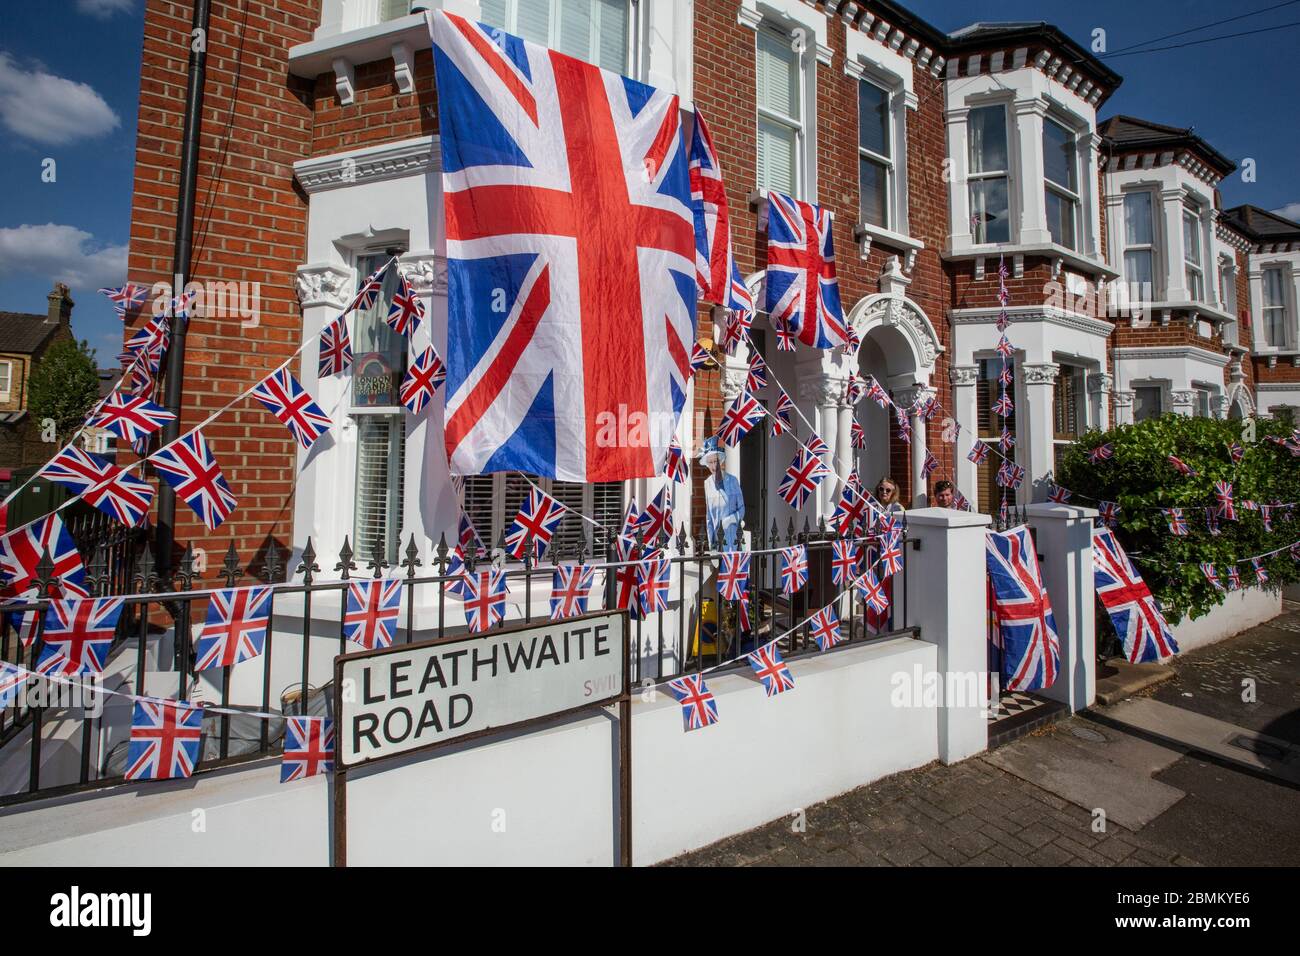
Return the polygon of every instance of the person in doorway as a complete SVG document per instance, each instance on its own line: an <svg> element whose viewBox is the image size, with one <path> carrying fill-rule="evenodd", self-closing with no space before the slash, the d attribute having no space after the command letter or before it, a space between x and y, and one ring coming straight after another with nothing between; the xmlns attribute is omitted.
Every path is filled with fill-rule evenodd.
<svg viewBox="0 0 1300 956"><path fill-rule="evenodd" d="M895 529L901 528L902 516L905 510L900 500L898 484L890 477L884 476L879 479L875 489L875 497L884 510L885 516L893 520ZM883 578L882 582L889 606L885 611L879 612L863 607L863 619L869 632L879 634L888 631L892 617L893 591L893 576ZM868 547L867 558L869 567L874 567L879 554L879 547L874 543ZM882 527L877 525L878 533L885 533Z"/></svg>
<svg viewBox="0 0 1300 956"><path fill-rule="evenodd" d="M950 480L939 480L934 487L933 499L935 507L954 509L956 508L955 496L955 486Z"/></svg>
<svg viewBox="0 0 1300 956"><path fill-rule="evenodd" d="M724 549L734 549L740 546L739 529L745 513L744 499L739 479L725 471L723 452L719 449L716 436L706 439L699 455L699 461L708 471L704 484L706 511L706 527L710 548L716 545L720 528L722 536Z"/></svg>
<svg viewBox="0 0 1300 956"><path fill-rule="evenodd" d="M891 477L885 476L878 481L875 491L875 496L877 500L888 514L898 514L904 512L904 507L901 503L897 484Z"/></svg>

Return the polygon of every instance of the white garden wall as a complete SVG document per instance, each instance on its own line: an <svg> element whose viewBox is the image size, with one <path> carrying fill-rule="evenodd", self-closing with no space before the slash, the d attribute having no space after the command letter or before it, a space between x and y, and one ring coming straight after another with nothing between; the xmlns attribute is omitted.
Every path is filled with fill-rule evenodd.
<svg viewBox="0 0 1300 956"><path fill-rule="evenodd" d="M1214 608L1207 614L1194 620L1187 618L1171 628L1182 653L1222 640L1265 622L1280 614L1282 609L1282 594L1279 590L1254 587L1227 593L1223 604Z"/></svg>

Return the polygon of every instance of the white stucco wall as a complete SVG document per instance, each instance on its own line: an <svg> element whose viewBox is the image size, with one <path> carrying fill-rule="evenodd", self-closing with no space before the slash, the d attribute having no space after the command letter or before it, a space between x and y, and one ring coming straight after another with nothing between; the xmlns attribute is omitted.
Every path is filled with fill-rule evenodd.
<svg viewBox="0 0 1300 956"><path fill-rule="evenodd" d="M1280 591L1260 588L1244 588L1226 595L1224 603L1203 616L1194 620L1187 618L1171 628L1182 653L1220 641L1276 617L1282 611L1282 595Z"/></svg>

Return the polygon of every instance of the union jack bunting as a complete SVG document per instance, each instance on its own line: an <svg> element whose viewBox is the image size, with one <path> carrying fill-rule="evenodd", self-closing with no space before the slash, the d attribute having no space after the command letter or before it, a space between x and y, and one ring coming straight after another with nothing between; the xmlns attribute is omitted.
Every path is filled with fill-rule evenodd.
<svg viewBox="0 0 1300 956"><path fill-rule="evenodd" d="M113 305L115 313L124 320L128 314L138 311L145 303L149 287L136 285L129 282L122 286L115 288L102 288L97 291L106 296Z"/></svg>
<svg viewBox="0 0 1300 956"><path fill-rule="evenodd" d="M636 584L636 567L634 563L639 547L635 538L627 535L617 535L614 543L616 556L620 564L615 573L615 608L628 610L633 620L640 617L640 607Z"/></svg>
<svg viewBox="0 0 1300 956"><path fill-rule="evenodd" d="M671 562L663 556L637 562L637 587L642 613L648 614L667 610L669 606Z"/></svg>
<svg viewBox="0 0 1300 956"><path fill-rule="evenodd" d="M424 305L407 277L403 275L399 281L397 289L393 295L386 319L387 324L399 335L410 336L417 330L424 316Z"/></svg>
<svg viewBox="0 0 1300 956"><path fill-rule="evenodd" d="M833 541L831 567L833 584L840 586L845 586L856 577L859 560L859 548L855 542L847 541Z"/></svg>
<svg viewBox="0 0 1300 956"><path fill-rule="evenodd" d="M1226 591L1220 581L1214 563L1202 562L1200 568L1207 581L1218 591Z"/></svg>
<svg viewBox="0 0 1300 956"><path fill-rule="evenodd" d="M442 360L432 347L427 347L406 370L400 391L400 400L413 414L419 414L432 398L437 389L442 385L446 377L446 371Z"/></svg>
<svg viewBox="0 0 1300 956"><path fill-rule="evenodd" d="M759 648L746 656L751 667L764 686L767 698L794 688L794 679L775 642L775 641Z"/></svg>
<svg viewBox="0 0 1300 956"><path fill-rule="evenodd" d="M851 423L851 449L865 449L867 446L866 434L861 424L855 418Z"/></svg>
<svg viewBox="0 0 1300 956"><path fill-rule="evenodd" d="M485 631L499 623L504 619L507 590L506 572L486 567L464 575L464 608L470 631L477 633Z"/></svg>
<svg viewBox="0 0 1300 956"><path fill-rule="evenodd" d="M717 576L717 588L722 600L734 601L739 600L748 587L748 581L750 570L750 552L722 551L720 557L720 564Z"/></svg>
<svg viewBox="0 0 1300 956"><path fill-rule="evenodd" d="M168 346L170 335L170 326L165 316L156 316L136 330L124 345L125 352L130 353L137 358L144 354L148 359L156 372L162 354Z"/></svg>
<svg viewBox="0 0 1300 956"><path fill-rule="evenodd" d="M1205 512L1207 528L1208 532L1213 536L1219 536L1221 532L1218 522L1218 514L1215 507L1205 507Z"/></svg>
<svg viewBox="0 0 1300 956"><path fill-rule="evenodd" d="M809 567L806 546L799 545L781 549L781 558L780 575L782 586L782 594L792 594L799 590L807 583Z"/></svg>
<svg viewBox="0 0 1300 956"><path fill-rule="evenodd" d="M1014 365L1009 362L1005 362L1000 369L997 379L1000 385L1008 386L1012 384L1014 379Z"/></svg>
<svg viewBox="0 0 1300 956"><path fill-rule="evenodd" d="M1015 445L1015 437L1008 428L1004 426L1001 431L998 443L1001 451L1005 453Z"/></svg>
<svg viewBox="0 0 1300 956"><path fill-rule="evenodd" d="M1236 520L1233 498L1233 483L1218 480L1214 484L1215 495L1217 500L1217 516L1226 520Z"/></svg>
<svg viewBox="0 0 1300 956"><path fill-rule="evenodd" d="M1090 462L1095 464L1101 461L1112 459L1114 450L1113 443L1108 442L1089 450L1088 455Z"/></svg>
<svg viewBox="0 0 1300 956"><path fill-rule="evenodd" d="M955 490L954 503L954 507L959 510L969 512L973 512L973 507L969 501L960 490Z"/></svg>
<svg viewBox="0 0 1300 956"><path fill-rule="evenodd" d="M1184 518L1183 509L1179 508L1171 508L1167 509L1160 509L1167 522L1169 534L1176 536L1186 536L1188 533L1188 528Z"/></svg>
<svg viewBox="0 0 1300 956"><path fill-rule="evenodd" d="M895 416L898 433L898 437L903 441L910 444L911 440L911 425L907 414L903 408L895 406Z"/></svg>
<svg viewBox="0 0 1300 956"><path fill-rule="evenodd" d="M69 676L102 673L112 644L123 606L123 598L52 600L45 612L42 650L36 665L37 673Z"/></svg>
<svg viewBox="0 0 1300 956"><path fill-rule="evenodd" d="M765 311L774 319L779 320L807 346L822 349L834 348L846 344L848 337L836 278L831 213L821 207L769 190L767 223L768 231Z"/></svg>
<svg viewBox="0 0 1300 956"><path fill-rule="evenodd" d="M718 709L716 700L709 690L701 674L688 674L668 682L667 689L682 706L684 722L687 730L696 730L718 723Z"/></svg>
<svg viewBox="0 0 1300 956"><path fill-rule="evenodd" d="M1182 475L1190 477L1194 477L1197 473L1193 468L1176 456L1170 454L1167 459L1171 466Z"/></svg>
<svg viewBox="0 0 1300 956"><path fill-rule="evenodd" d="M723 443L728 446L734 445L763 418L765 411L758 399L747 391L742 390L725 410L723 421L718 434Z"/></svg>
<svg viewBox="0 0 1300 956"><path fill-rule="evenodd" d="M737 603L738 623L741 633L747 635L752 633L749 611L750 599L750 594L748 588L741 596L740 600Z"/></svg>
<svg viewBox="0 0 1300 956"><path fill-rule="evenodd" d="M401 582L397 579L372 579L349 582L343 625L343 638L368 650L392 646L400 608L401 594Z"/></svg>
<svg viewBox="0 0 1300 956"><path fill-rule="evenodd" d="M867 396L873 401L882 409L888 408L891 399L875 378L871 377L868 384L867 391Z"/></svg>
<svg viewBox="0 0 1300 956"><path fill-rule="evenodd" d="M1269 581L1269 576L1262 563L1262 558L1256 557L1251 559L1252 566L1258 583L1263 585Z"/></svg>
<svg viewBox="0 0 1300 956"><path fill-rule="evenodd" d="M1008 394L1004 390L992 407L992 411L1000 417L1007 417L1013 412L1014 406Z"/></svg>
<svg viewBox="0 0 1300 956"><path fill-rule="evenodd" d="M809 632L822 652L827 650L843 641L839 618L832 606L827 606L818 611L809 618L808 623Z"/></svg>
<svg viewBox="0 0 1300 956"><path fill-rule="evenodd" d="M661 474L672 429L684 408L697 311L696 246L687 151L676 96L481 24L439 11L431 15L440 132L448 276L448 374L444 430L450 468L461 475L513 469L574 482L618 481ZM622 409L650 423L643 440L611 443L598 439L609 415ZM499 314L499 290L504 290L507 312ZM636 356L635 362L611 361L616 356Z"/></svg>
<svg viewBox="0 0 1300 956"><path fill-rule="evenodd" d="M1106 525L1113 528L1116 525L1119 513L1121 509L1117 502L1111 501L1101 501L1098 503L1099 519Z"/></svg>
<svg viewBox="0 0 1300 956"><path fill-rule="evenodd" d="M761 354L756 351L751 356L745 388L750 391L756 391L768 385L767 366Z"/></svg>
<svg viewBox="0 0 1300 956"><path fill-rule="evenodd" d="M356 309L368 310L374 307L377 302L382 291L384 275L392 264L394 260L390 259L363 280L357 294L344 312L344 315Z"/></svg>
<svg viewBox="0 0 1300 956"><path fill-rule="evenodd" d="M845 482L831 520L831 525L840 536L848 536L853 534L858 524L868 519L868 510L869 506L866 496L859 486L855 471Z"/></svg>
<svg viewBox="0 0 1300 956"><path fill-rule="evenodd" d="M108 430L128 442L135 442L159 430L167 423L175 419L175 415L144 397L131 396L120 391L113 391L87 420L87 428Z"/></svg>
<svg viewBox="0 0 1300 956"><path fill-rule="evenodd" d="M476 557L484 548L482 541L469 516L462 511L458 523L457 542L464 553L469 553L469 549L473 546Z"/></svg>
<svg viewBox="0 0 1300 956"><path fill-rule="evenodd" d="M586 565L570 564L556 566L550 600L551 620L557 620L586 613L589 596L594 579L594 569Z"/></svg>
<svg viewBox="0 0 1300 956"><path fill-rule="evenodd" d="M665 475L669 481L674 483L685 482L689 480L689 468L681 445L675 433L669 444L666 462Z"/></svg>
<svg viewBox="0 0 1300 956"><path fill-rule="evenodd" d="M1005 358L1011 357L1014 353L1014 348L1005 335L1002 335L999 340L996 346L996 351Z"/></svg>
<svg viewBox="0 0 1300 956"><path fill-rule="evenodd" d="M916 403L917 413L924 423L932 420L939 410L940 407L935 397L930 395L919 398Z"/></svg>
<svg viewBox="0 0 1300 956"><path fill-rule="evenodd" d="M129 526L138 526L146 516L154 498L154 490L151 485L131 475L102 457L88 453L70 444L42 468L40 473L77 493L89 504Z"/></svg>
<svg viewBox="0 0 1300 956"><path fill-rule="evenodd" d="M445 585L446 592L463 598L464 594L465 558L466 552L463 546L458 544L450 553L446 569L443 576L449 579Z"/></svg>
<svg viewBox="0 0 1300 956"><path fill-rule="evenodd" d="M621 532L622 536L631 536L636 534L642 522L641 514L634 496L629 501L625 514Z"/></svg>
<svg viewBox="0 0 1300 956"><path fill-rule="evenodd" d="M230 666L262 655L270 616L272 591L271 587L253 586L242 588L216 590L209 599L206 621L199 634L195 651L195 671L215 666Z"/></svg>
<svg viewBox="0 0 1300 956"><path fill-rule="evenodd" d="M1237 590L1241 588L1241 581L1238 569L1234 563L1228 566L1227 574L1228 582L1228 590L1233 591Z"/></svg>
<svg viewBox="0 0 1300 956"><path fill-rule="evenodd" d="M638 524L644 529L643 542L658 542L661 536L671 538L673 529L673 517L671 485L665 485L647 505Z"/></svg>
<svg viewBox="0 0 1300 956"><path fill-rule="evenodd" d="M1259 504L1255 501L1251 499L1243 499L1239 504L1240 508L1245 511L1257 511L1259 508Z"/></svg>
<svg viewBox="0 0 1300 956"><path fill-rule="evenodd" d="M932 453L927 450L922 469L922 479L927 480L933 473L939 469L940 465L939 461Z"/></svg>
<svg viewBox="0 0 1300 956"><path fill-rule="evenodd" d="M1239 463L1243 460L1245 453L1244 449L1239 443L1233 442L1227 445L1228 450L1232 463Z"/></svg>
<svg viewBox="0 0 1300 956"><path fill-rule="evenodd" d="M1068 489L1055 483L1051 483L1048 497L1051 502L1063 504L1067 504L1073 493Z"/></svg>
<svg viewBox="0 0 1300 956"><path fill-rule="evenodd" d="M777 318L771 318L771 324L776 334L778 351L794 351L796 347L795 342L795 336L788 324L784 320Z"/></svg>
<svg viewBox="0 0 1300 956"><path fill-rule="evenodd" d="M739 313L746 317L744 328L748 328L754 312L754 303L753 296L746 285L733 256L730 263L730 282L728 290L728 298L725 306L733 313Z"/></svg>
<svg viewBox="0 0 1300 956"><path fill-rule="evenodd" d="M775 408L775 413L771 419L771 430L774 437L784 434L788 431L793 431L793 423L789 413L794 409L794 404L785 391L778 386L778 396Z"/></svg>
<svg viewBox="0 0 1300 956"><path fill-rule="evenodd" d="M720 164L706 123L697 108L691 141L688 165L691 207L693 213L696 280L700 297L706 301L725 306L730 278L730 237L728 209Z"/></svg>
<svg viewBox="0 0 1300 956"><path fill-rule="evenodd" d="M1150 663L1162 661L1178 652L1176 640L1156 600L1113 533L1108 530L1094 531L1093 542L1094 583L1098 597L1108 613L1116 632L1120 636L1127 659L1133 663Z"/></svg>
<svg viewBox="0 0 1300 956"><path fill-rule="evenodd" d="M345 314L334 320L323 328L319 338L318 365L318 377L323 378L343 373L351 368L353 359L351 344Z"/></svg>
<svg viewBox="0 0 1300 956"><path fill-rule="evenodd" d="M801 508L820 483L830 472L820 459L807 448L800 447L789 465L777 490L779 495L788 503L797 509Z"/></svg>
<svg viewBox="0 0 1300 956"><path fill-rule="evenodd" d="M28 679L29 673L25 668L0 660L0 710L6 709L14 704L25 685Z"/></svg>
<svg viewBox="0 0 1300 956"><path fill-rule="evenodd" d="M198 515L209 530L215 530L235 509L237 501L226 482L202 432L196 430L183 436L156 453L150 460L162 478L174 487L177 493Z"/></svg>
<svg viewBox="0 0 1300 956"><path fill-rule="evenodd" d="M199 291L182 291L181 295L171 298L169 305L172 314L177 317L187 322L191 316L191 310L199 296Z"/></svg>
<svg viewBox="0 0 1300 956"><path fill-rule="evenodd" d="M286 426L302 449L309 449L330 427L330 419L286 367L270 374L252 392L252 396L270 411L276 419Z"/></svg>
<svg viewBox="0 0 1300 956"><path fill-rule="evenodd" d="M995 479L998 486L1012 490L1018 489L1023 480L1025 469L1008 460L1002 460Z"/></svg>
<svg viewBox="0 0 1300 956"><path fill-rule="evenodd" d="M1271 513L1272 511L1272 506L1266 505L1261 505L1258 509L1260 513L1264 532L1271 532L1273 528ZM1243 507L1246 505L1243 501Z"/></svg>
<svg viewBox="0 0 1300 956"><path fill-rule="evenodd" d="M690 363L692 370L698 371L706 367L710 364L717 364L711 353L706 350L697 342L692 347Z"/></svg>
<svg viewBox="0 0 1300 956"><path fill-rule="evenodd" d="M990 446L981 441L976 441L967 456L968 460L977 465L983 464L988 457L990 450Z"/></svg>
<svg viewBox="0 0 1300 956"><path fill-rule="evenodd" d="M830 452L829 448L821 437L813 431L805 445L809 452L823 460L830 456Z"/></svg>
<svg viewBox="0 0 1300 956"><path fill-rule="evenodd" d="M281 784L334 771L335 736L333 720L327 717L311 716L287 716L281 772Z"/></svg>
<svg viewBox="0 0 1300 956"><path fill-rule="evenodd" d="M1025 526L1003 532L986 534L986 553L993 611L1002 643L1002 684L1008 690L1028 691L1044 689L1054 684L1059 666L1059 640L1050 600L1043 585L1033 542Z"/></svg>
<svg viewBox="0 0 1300 956"><path fill-rule="evenodd" d="M190 777L199 759L203 712L202 704L192 705L176 701L147 699L135 701L124 777L128 780L153 780Z"/></svg>
<svg viewBox="0 0 1300 956"><path fill-rule="evenodd" d="M891 576L902 571L902 554L901 531L891 530L884 534L880 544L878 559L881 564L882 576Z"/></svg>
<svg viewBox="0 0 1300 956"><path fill-rule="evenodd" d="M88 597L89 593L84 586L85 569L74 540L56 512L0 537L0 599L9 600L37 593L37 569L44 553L48 552L54 565L53 576L55 583L50 590L51 597ZM26 644L31 639L24 635Z"/></svg>
<svg viewBox="0 0 1300 956"><path fill-rule="evenodd" d="M568 509L553 497L535 488L531 488L528 497L523 503L506 534L505 543L506 552L517 560L523 558L529 541L533 543L535 555L540 558L545 552Z"/></svg>
<svg viewBox="0 0 1300 956"><path fill-rule="evenodd" d="M873 569L867 568L865 572L856 580L859 596L866 607L877 615L883 615L888 609L890 601L886 586L888 578L884 580L878 579Z"/></svg>
<svg viewBox="0 0 1300 956"><path fill-rule="evenodd" d="M752 315L747 311L735 309L726 311L723 327L723 333L720 344L727 355L734 355L740 344L747 341L752 323Z"/></svg>

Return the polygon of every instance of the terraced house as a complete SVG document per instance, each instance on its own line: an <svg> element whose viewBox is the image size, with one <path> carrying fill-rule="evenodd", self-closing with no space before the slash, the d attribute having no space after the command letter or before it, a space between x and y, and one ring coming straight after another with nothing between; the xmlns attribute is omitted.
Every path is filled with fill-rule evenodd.
<svg viewBox="0 0 1300 956"><path fill-rule="evenodd" d="M761 314L752 341L834 453L839 477L893 475L911 504L927 500L921 467L929 451L979 510L991 507L996 460L977 466L965 458L974 440L995 435L998 264L1006 264L1014 335L1014 457L1029 473L1020 500L1041 500L1062 448L1085 430L1165 412L1234 417L1300 405L1296 306L1296 225L1251 207L1221 210L1216 185L1237 167L1198 135L1157 118L1099 117L1121 77L1049 23L978 23L947 34L894 3L770 0L447 0L447 8L672 91L708 119L721 159L738 262L760 302L765 262L765 190L776 189L832 210L841 300L862 342L855 367L839 352L779 353ZM387 0L282 0L214 7L199 172L206 224L193 272L261 285L264 314L256 327L202 316L192 325L186 363L187 422L276 365L335 316L375 264L395 254L434 318L420 333L442 349L446 309L435 88L424 5ZM382 543L390 561L411 534L425 556L458 517L442 451L440 396L421 417L404 412L395 395L412 344L387 329L384 299L354 329L358 375L317 382L313 349L307 348L299 373L339 426L329 447L305 456L258 413L207 430L242 506L226 526L240 549L275 543L334 551L347 536L361 555ZM180 4L151 0L147 13L130 273L137 283L162 278L169 270L188 31ZM750 527L796 517L773 492L795 445L756 433L728 453L727 468L742 478ZM744 350L696 377L681 440L696 448L746 378ZM497 540L526 492L523 480L501 474L469 479L464 500L477 526ZM900 441L892 411L845 400L852 373L875 377L902 408L932 394L943 414L910 422L916 441ZM630 485L547 485L560 500L604 521L651 489ZM678 519L699 520L698 489L678 496ZM247 344L247 362L226 362L225 344L236 334ZM719 317L700 311L699 340L712 346ZM823 483L816 513L831 509L837 488ZM865 450L850 447L855 419L867 437ZM569 544L584 532L576 519L560 529ZM198 531L182 516L179 539Z"/></svg>

